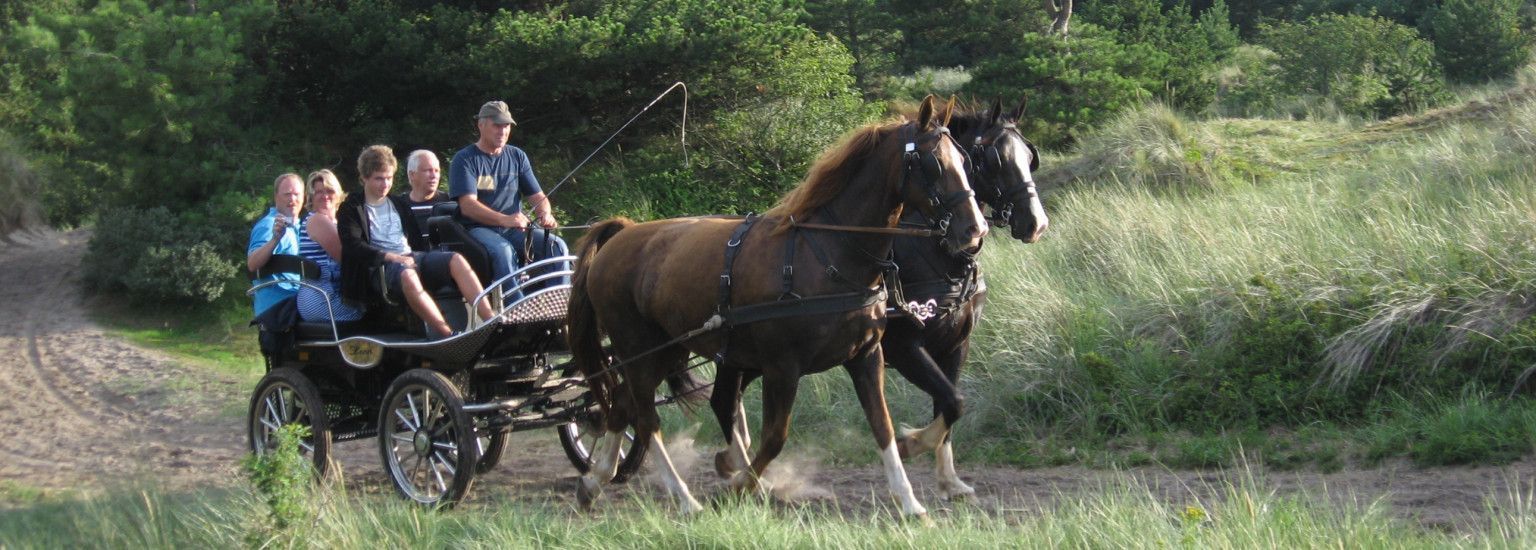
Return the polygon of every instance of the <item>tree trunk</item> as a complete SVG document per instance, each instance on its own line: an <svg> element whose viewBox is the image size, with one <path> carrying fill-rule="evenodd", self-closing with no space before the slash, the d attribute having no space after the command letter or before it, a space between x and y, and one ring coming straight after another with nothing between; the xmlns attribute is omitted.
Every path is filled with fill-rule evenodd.
<svg viewBox="0 0 1536 550"><path fill-rule="evenodd" d="M1046 11L1052 20L1051 32L1066 38L1068 31L1068 26L1072 11L1073 4L1072 0L1061 0L1061 5L1058 6L1056 0L1044 0L1043 3Z"/></svg>

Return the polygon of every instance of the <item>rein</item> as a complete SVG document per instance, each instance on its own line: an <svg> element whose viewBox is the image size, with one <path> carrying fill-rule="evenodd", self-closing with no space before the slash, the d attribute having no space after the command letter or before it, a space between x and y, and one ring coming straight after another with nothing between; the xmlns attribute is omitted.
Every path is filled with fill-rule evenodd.
<svg viewBox="0 0 1536 550"><path fill-rule="evenodd" d="M942 237L947 234L947 230L925 229L911 229L903 228L854 226L810 223L799 222L790 217L789 222L789 227L806 229L858 233L865 233L889 235L923 237Z"/></svg>

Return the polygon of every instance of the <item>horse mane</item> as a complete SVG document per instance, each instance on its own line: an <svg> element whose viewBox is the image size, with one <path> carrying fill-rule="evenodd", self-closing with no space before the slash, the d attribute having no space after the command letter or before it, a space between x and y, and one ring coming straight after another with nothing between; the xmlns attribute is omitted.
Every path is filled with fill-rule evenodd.
<svg viewBox="0 0 1536 550"><path fill-rule="evenodd" d="M906 122L906 118L894 121L869 124L852 132L838 144L825 151L812 166L802 183L781 198L765 215L792 217L803 221L816 209L822 207L841 194L853 179L866 158L873 154L885 136ZM891 162L889 168L894 171L900 167L900 162Z"/></svg>

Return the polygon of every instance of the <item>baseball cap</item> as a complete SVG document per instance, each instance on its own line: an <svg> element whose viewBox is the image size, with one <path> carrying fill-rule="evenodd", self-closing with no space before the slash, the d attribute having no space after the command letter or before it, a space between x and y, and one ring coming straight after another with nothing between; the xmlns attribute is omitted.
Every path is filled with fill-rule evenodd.
<svg viewBox="0 0 1536 550"><path fill-rule="evenodd" d="M490 118L496 123L501 124L511 124L515 126L517 124L510 112L506 103L502 101L490 101L482 105L475 119Z"/></svg>

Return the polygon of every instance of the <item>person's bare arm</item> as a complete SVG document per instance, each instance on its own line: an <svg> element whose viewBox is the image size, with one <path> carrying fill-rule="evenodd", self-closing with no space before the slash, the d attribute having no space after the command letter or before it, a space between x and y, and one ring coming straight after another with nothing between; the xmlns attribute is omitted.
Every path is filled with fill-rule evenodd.
<svg viewBox="0 0 1536 550"><path fill-rule="evenodd" d="M528 196L527 200L533 211L534 215L534 219L541 227L548 228L556 227L558 224L553 215L552 208L552 204L544 193L542 192Z"/></svg>
<svg viewBox="0 0 1536 550"><path fill-rule="evenodd" d="M288 227L288 221L286 217L280 216L273 222L272 236L265 244L249 253L247 265L249 272L254 273L268 262Z"/></svg>
<svg viewBox="0 0 1536 550"><path fill-rule="evenodd" d="M320 216L311 216L309 224L308 236L321 246L333 261L341 261L341 246L339 234L336 225L331 219Z"/></svg>
<svg viewBox="0 0 1536 550"><path fill-rule="evenodd" d="M528 219L520 213L516 215L507 215L494 210L480 202L477 196L471 195L463 195L457 199L462 215L474 221L487 226L498 227L527 228Z"/></svg>

